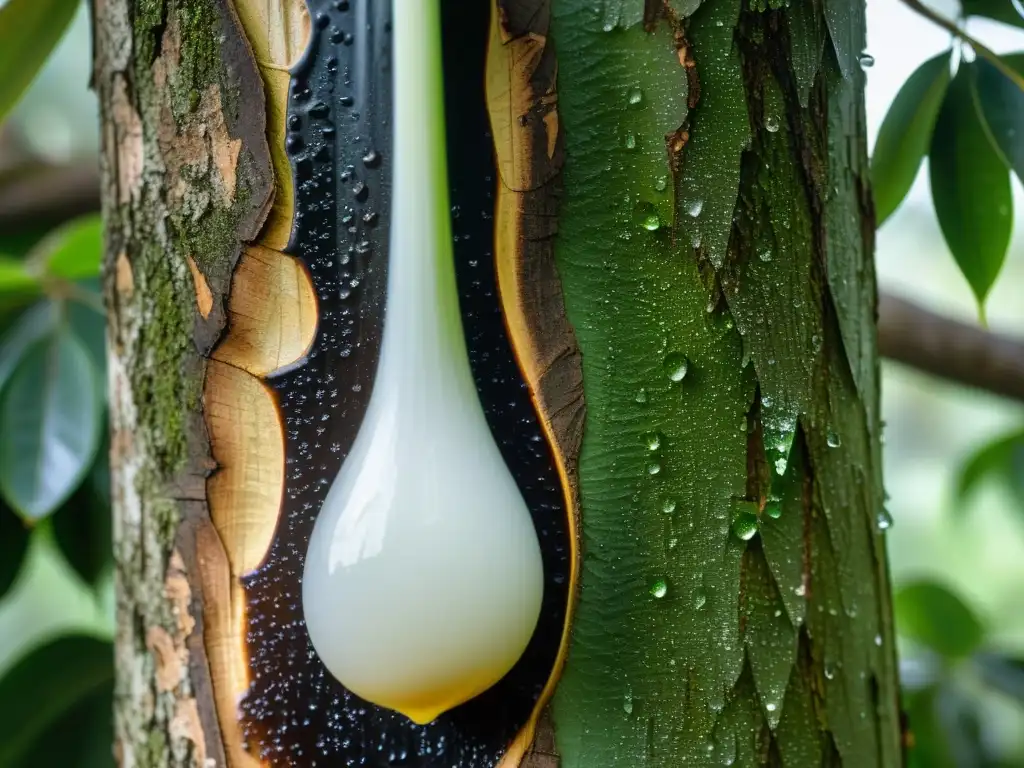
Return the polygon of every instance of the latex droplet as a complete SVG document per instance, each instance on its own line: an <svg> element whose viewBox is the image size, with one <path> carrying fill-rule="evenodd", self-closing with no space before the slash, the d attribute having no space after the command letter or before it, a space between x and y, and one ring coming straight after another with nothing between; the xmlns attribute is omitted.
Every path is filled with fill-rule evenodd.
<svg viewBox="0 0 1024 768"><path fill-rule="evenodd" d="M386 320L373 392L355 442L325 500L311 535L302 584L302 602L311 642L328 670L356 695L424 723L486 690L509 671L527 646L539 616L543 587L541 554L531 516L486 423L466 354L454 274L445 160L438 1L403 4L394 15L394 169Z"/></svg>

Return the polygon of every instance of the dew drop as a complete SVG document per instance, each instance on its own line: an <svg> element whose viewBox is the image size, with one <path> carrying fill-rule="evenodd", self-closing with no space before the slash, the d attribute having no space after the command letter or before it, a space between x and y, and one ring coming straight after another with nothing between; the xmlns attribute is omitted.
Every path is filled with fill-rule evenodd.
<svg viewBox="0 0 1024 768"><path fill-rule="evenodd" d="M362 161L365 166L369 168L375 168L379 166L381 161L381 155L376 151L372 149L366 152L362 157Z"/></svg>
<svg viewBox="0 0 1024 768"><path fill-rule="evenodd" d="M878 647L882 647L883 643L883 639L881 635L880 634L876 634L874 640L875 645Z"/></svg>
<svg viewBox="0 0 1024 768"><path fill-rule="evenodd" d="M637 393L635 397L635 402L643 404L648 402L648 396L645 389L641 388Z"/></svg>
<svg viewBox="0 0 1024 768"><path fill-rule="evenodd" d="M777 474L781 476L785 474L788 464L788 460L784 457L779 457L775 462L775 469Z"/></svg>
<svg viewBox="0 0 1024 768"><path fill-rule="evenodd" d="M768 247L764 247L758 249L757 253L758 257L761 261L766 263L772 261L773 255L772 250Z"/></svg>
<svg viewBox="0 0 1024 768"><path fill-rule="evenodd" d="M865 69L871 68L875 63L875 57L865 51L860 54L859 61L861 67Z"/></svg>
<svg viewBox="0 0 1024 768"><path fill-rule="evenodd" d="M827 445L831 448L837 448L841 446L841 438L839 434L833 430L828 430L826 437L826 441Z"/></svg>
<svg viewBox="0 0 1024 768"><path fill-rule="evenodd" d="M732 525L732 529L736 536L744 541L749 541L758 533L758 520L756 515L748 511L741 511L734 519Z"/></svg>
<svg viewBox="0 0 1024 768"><path fill-rule="evenodd" d="M779 131L780 127L780 122L778 117L774 115L768 115L765 120L765 127L768 132L775 133Z"/></svg>
<svg viewBox="0 0 1024 768"><path fill-rule="evenodd" d="M688 215L694 218L699 217L702 211L704 202L700 197L688 204L687 209Z"/></svg>
<svg viewBox="0 0 1024 768"><path fill-rule="evenodd" d="M648 474L653 476L659 474L661 471L661 464L653 462L647 466L647 470Z"/></svg>
<svg viewBox="0 0 1024 768"><path fill-rule="evenodd" d="M631 689L627 687L623 702L623 710L628 715L632 714L634 709L633 696Z"/></svg>
<svg viewBox="0 0 1024 768"><path fill-rule="evenodd" d="M668 499L664 501L662 507L662 511L666 514L673 514L677 507L676 500Z"/></svg>
<svg viewBox="0 0 1024 768"><path fill-rule="evenodd" d="M879 530L884 531L888 530L893 525L893 519L888 510L884 507L882 507L877 516L876 522Z"/></svg>
<svg viewBox="0 0 1024 768"><path fill-rule="evenodd" d="M767 703L765 706L766 711L770 713L772 713L776 711L778 706L774 703Z"/></svg>
<svg viewBox="0 0 1024 768"><path fill-rule="evenodd" d="M654 431L653 432L649 432L644 435L644 442L649 451L657 451L661 446L662 438L661 433Z"/></svg>
<svg viewBox="0 0 1024 768"><path fill-rule="evenodd" d="M661 219L655 206L650 202L641 200L636 203L633 212L633 219L636 224L649 231L655 231L659 229L661 225Z"/></svg>
<svg viewBox="0 0 1024 768"><path fill-rule="evenodd" d="M763 395L761 399L762 406L767 409L772 407L773 401L771 397Z"/></svg>
<svg viewBox="0 0 1024 768"><path fill-rule="evenodd" d="M632 107L637 107L641 105L643 101L643 90L639 87L634 87L630 89L627 98L628 104Z"/></svg>
<svg viewBox="0 0 1024 768"><path fill-rule="evenodd" d="M668 588L667 581L660 579L653 583L649 591L652 596L659 599L663 598L667 594Z"/></svg>
<svg viewBox="0 0 1024 768"><path fill-rule="evenodd" d="M663 367L671 382L680 382L687 375L689 362L686 356L678 352L674 352L667 355L664 360Z"/></svg>
<svg viewBox="0 0 1024 768"><path fill-rule="evenodd" d="M780 499L772 497L768 499L765 506L765 512L767 516L773 519L779 519L782 514L782 503Z"/></svg>
<svg viewBox="0 0 1024 768"><path fill-rule="evenodd" d="M655 190L659 192L664 192L667 188L667 176L659 176L655 182Z"/></svg>
<svg viewBox="0 0 1024 768"><path fill-rule="evenodd" d="M703 586L699 586L694 593L694 605L697 610L704 608L707 603L708 597L707 593Z"/></svg>
<svg viewBox="0 0 1024 768"><path fill-rule="evenodd" d="M631 150L636 149L637 142L635 133L630 131L625 134L624 141L624 145L626 149Z"/></svg>

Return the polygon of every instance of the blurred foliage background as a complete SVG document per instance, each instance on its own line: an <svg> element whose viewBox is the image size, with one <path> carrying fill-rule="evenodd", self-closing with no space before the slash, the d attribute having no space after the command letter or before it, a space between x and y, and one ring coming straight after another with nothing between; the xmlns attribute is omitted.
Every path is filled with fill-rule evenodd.
<svg viewBox="0 0 1024 768"><path fill-rule="evenodd" d="M98 127L96 99L88 89L90 50L88 17L76 0L0 0L0 81L0 163L0 766L111 766L114 610L109 482L107 461L104 331L98 277L102 234L96 214ZM884 365L885 472L892 518L888 541L895 585L910 764L923 767L1024 766L1024 404L965 388L888 362ZM879 230L877 263L881 287L945 315L977 323L976 298L947 246L930 197L928 171L922 166L904 201ZM921 62L950 48L951 34L896 0L869 1L868 112L872 143L896 94ZM4 43L4 14L17 4L43 6L70 20L68 32L5 119L5 100L14 89L5 70L22 55ZM1016 224L1003 269L986 302L989 328L1024 339L1024 239L1022 186L1014 178L1012 192ZM1012 23L970 17L965 28L999 53L1024 50L1024 22L1013 0L974 0L965 4ZM961 16L960 6L940 1L931 6L952 20Z"/></svg>

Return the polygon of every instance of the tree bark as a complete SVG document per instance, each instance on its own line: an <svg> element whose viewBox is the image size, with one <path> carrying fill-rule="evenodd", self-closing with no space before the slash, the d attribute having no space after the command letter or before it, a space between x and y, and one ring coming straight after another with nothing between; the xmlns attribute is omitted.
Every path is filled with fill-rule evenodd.
<svg viewBox="0 0 1024 768"><path fill-rule="evenodd" d="M520 733L502 766L581 768L704 766L900 766L896 663L884 538L872 211L867 175L863 98L863 4L801 0L778 10L755 0L553 2L498 1L486 82L499 193L482 188L498 264L494 274L513 347L557 463L569 515L580 514L569 614L574 616L564 673L538 725ZM315 763L304 728L286 670L319 663L258 639L280 627L264 624L248 590L274 589L279 516L291 490L284 460L297 450L267 377L297 363L323 331L325 293L287 246L294 215L307 205L284 152L291 68L313 33L299 0L94 0L95 78L103 119L102 192L106 228L118 619L116 723L118 761L125 766L230 766L346 764L333 752ZM366 764L442 766L444 758L373 751ZM379 306L359 315L366 327L380 326ZM352 713L348 697L327 705Z"/></svg>
<svg viewBox="0 0 1024 768"><path fill-rule="evenodd" d="M227 766L208 662L209 630L203 619L221 595L209 591L200 574L227 568L225 552L211 524L205 480L214 466L201 404L208 356L225 323L225 295L243 243L256 238L271 202L273 180L266 136L263 85L231 5L220 0L99 0L94 5L94 80L102 111L102 194L106 233L105 292L109 315L110 387L118 629L116 639L116 755L123 766Z"/></svg>

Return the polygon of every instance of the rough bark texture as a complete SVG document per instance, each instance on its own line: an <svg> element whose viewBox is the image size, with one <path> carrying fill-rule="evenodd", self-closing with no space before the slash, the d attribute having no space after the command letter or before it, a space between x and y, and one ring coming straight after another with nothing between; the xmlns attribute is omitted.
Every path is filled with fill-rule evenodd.
<svg viewBox="0 0 1024 768"><path fill-rule="evenodd" d="M582 352L587 421L579 467L583 540L581 587L569 656L551 708L562 766L890 766L900 764L896 671L883 533L886 527L880 466L873 235L863 116L863 3L823 0L702 0L648 2L557 0L550 5L551 33L558 56L558 120L565 133L564 189L554 246L569 315Z"/></svg>
<svg viewBox="0 0 1024 768"><path fill-rule="evenodd" d="M224 296L243 242L255 238L271 200L272 180L264 126L263 86L227 0L97 0L94 9L95 49L94 80L100 99L103 123L103 198L107 232L105 295L110 312L110 375L118 626L117 638L116 749L122 766L225 766L202 638L203 597L198 562L225 558L208 515L205 481L212 465L200 408L206 357L224 326Z"/></svg>
<svg viewBox="0 0 1024 768"><path fill-rule="evenodd" d="M583 549L580 602L565 672L544 727L543 763L568 768L699 765L892 767L900 763L893 636L884 551L871 202L867 192L862 87L863 5L804 0L777 9L756 0L518 2L548 34L522 40L526 50L544 51L557 83L513 104L544 115L536 151L564 163L557 206L543 207L568 314L579 340L588 413L579 465ZM121 764L128 766L242 765L217 713L204 621L229 595L233 563L209 514L207 478L214 468L201 406L209 354L224 329L227 286L244 244L256 240L274 195L262 82L228 0L95 0L96 84L104 114L103 193L108 239L106 292L111 314L111 390L118 588L117 735ZM506 197L520 188L505 177ZM240 644L218 650L238 656Z"/></svg>

